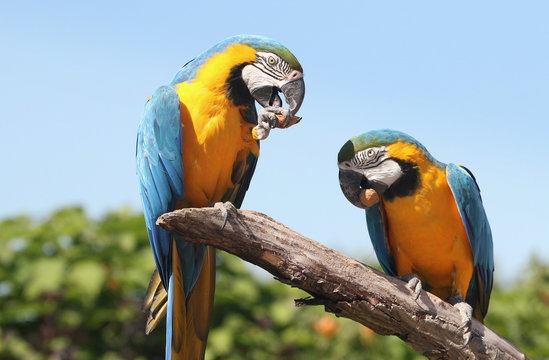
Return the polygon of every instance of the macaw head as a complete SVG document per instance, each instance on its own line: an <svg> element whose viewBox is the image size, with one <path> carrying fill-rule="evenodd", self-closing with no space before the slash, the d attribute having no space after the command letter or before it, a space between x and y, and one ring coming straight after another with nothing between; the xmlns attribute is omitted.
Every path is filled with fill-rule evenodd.
<svg viewBox="0 0 549 360"><path fill-rule="evenodd" d="M228 98L232 100L235 105L248 105L254 99L264 107L272 106L279 107L283 105L279 93L283 94L289 106L290 113L294 115L299 109L304 99L305 91L302 66L297 59L285 46L274 40L265 37L253 35L237 35L220 42L201 55L187 63L176 75L171 84L189 80L194 81L200 80L207 86L216 87L226 92Z"/></svg>
<svg viewBox="0 0 549 360"><path fill-rule="evenodd" d="M281 92L289 105L291 114L295 114L299 109L303 101L305 93L305 86L303 78L303 70L297 58L285 47L281 44L273 40L267 38L255 36L247 36L242 42L256 50L255 56L254 60L244 65L242 69L242 78L253 98L264 107L273 106L282 106L282 100L278 94Z"/></svg>
<svg viewBox="0 0 549 360"><path fill-rule="evenodd" d="M342 192L351 203L360 208L367 208L359 201L359 195L362 189L372 188L385 200L390 201L397 197L411 196L420 185L420 169L427 163L439 166L443 165L434 159L421 144L409 135L395 130L384 129L367 132L351 139L344 144L338 155L339 179Z"/></svg>

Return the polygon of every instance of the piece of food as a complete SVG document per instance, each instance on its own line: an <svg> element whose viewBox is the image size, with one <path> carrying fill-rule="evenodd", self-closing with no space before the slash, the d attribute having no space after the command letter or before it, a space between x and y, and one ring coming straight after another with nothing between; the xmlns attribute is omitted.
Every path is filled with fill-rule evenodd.
<svg viewBox="0 0 549 360"><path fill-rule="evenodd" d="M283 115L279 114L276 114L277 120L278 120L276 126L278 128L288 128L298 123L301 119L301 117L296 117L298 116L291 115L290 120L287 125L286 123L285 125L286 119Z"/></svg>
<svg viewBox="0 0 549 360"><path fill-rule="evenodd" d="M380 200L378 193L373 189L365 189L361 191L359 196L360 202L364 205L368 207L370 207L378 203Z"/></svg>

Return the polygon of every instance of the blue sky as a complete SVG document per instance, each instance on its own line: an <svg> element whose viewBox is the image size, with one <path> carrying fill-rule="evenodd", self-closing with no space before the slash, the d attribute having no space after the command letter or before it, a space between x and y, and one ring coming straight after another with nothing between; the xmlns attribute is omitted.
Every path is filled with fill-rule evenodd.
<svg viewBox="0 0 549 360"><path fill-rule="evenodd" d="M136 129L145 99L159 86L168 83L181 65L217 42L236 33L255 33L275 38L291 49L303 64L308 93L301 111L302 123L287 130L275 130L262 145L262 155L243 208L262 211L306 235L360 259L375 260L367 233L363 212L349 204L340 193L337 177L336 153L348 138L371 129L387 127L402 130L420 140L439 161L463 163L475 173L481 188L494 235L497 281L513 279L533 253L549 259L548 160L549 100L549 3L543 1L421 2L340 1L336 3L286 1L180 2L104 1L4 2L0 7L0 40L4 50L0 60L1 83L0 154L2 165L0 184L0 216L5 217L27 212L38 217L65 205L83 204L93 216L124 205L140 209L134 170L134 150Z"/></svg>

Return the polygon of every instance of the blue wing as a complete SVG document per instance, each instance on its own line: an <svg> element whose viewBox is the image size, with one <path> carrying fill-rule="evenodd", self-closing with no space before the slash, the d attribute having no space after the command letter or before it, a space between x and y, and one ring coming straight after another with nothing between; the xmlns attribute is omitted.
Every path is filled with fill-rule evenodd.
<svg viewBox="0 0 549 360"><path fill-rule="evenodd" d="M369 235L371 239L377 258L384 272L392 276L397 276L396 268L393 256L391 255L386 232L385 216L382 204L379 203L365 210Z"/></svg>
<svg viewBox="0 0 549 360"><path fill-rule="evenodd" d="M172 271L171 256L171 236L167 231L155 225L156 219L162 214L174 210L177 199L182 199L184 186L183 181L181 127L180 122L179 97L172 86L163 86L158 89L147 103L139 126L136 151L138 181L148 233L157 268L163 283L166 288Z"/></svg>
<svg viewBox="0 0 549 360"><path fill-rule="evenodd" d="M483 318L487 312L493 281L494 262L492 236L488 220L483 207L479 188L472 174L467 169L454 164L448 164L446 171L447 173L447 180L455 199L473 251L474 269L474 273L468 290L467 301L475 310L475 312L480 311Z"/></svg>

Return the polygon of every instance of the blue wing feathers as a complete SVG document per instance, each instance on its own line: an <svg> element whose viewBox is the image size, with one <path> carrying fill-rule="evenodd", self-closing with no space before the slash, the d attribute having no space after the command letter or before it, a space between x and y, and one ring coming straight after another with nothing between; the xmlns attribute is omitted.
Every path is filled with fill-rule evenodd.
<svg viewBox="0 0 549 360"><path fill-rule="evenodd" d="M379 203L365 210L369 234L378 260L384 272L392 276L397 276L396 265L395 267L394 259L390 252L387 236L385 230L385 221L382 213L383 208Z"/></svg>
<svg viewBox="0 0 549 360"><path fill-rule="evenodd" d="M171 274L168 281L168 285L167 289L168 295L167 306L166 329L165 357L165 359L172 359L172 345L173 335L172 331L173 327L173 319L174 295L173 288L174 290L173 281L173 274Z"/></svg>
<svg viewBox="0 0 549 360"><path fill-rule="evenodd" d="M155 225L156 218L161 214L155 215L154 209L161 208L161 197L156 186L151 169L151 165L146 157L143 160L143 168L140 172L144 181L139 183L143 205L145 218L150 241L157 269L162 269L161 276L164 282L164 274L171 272L171 266L169 258L170 248L169 234L164 230Z"/></svg>
<svg viewBox="0 0 549 360"><path fill-rule="evenodd" d="M188 294L194 286L200 274L203 265L206 246L187 242L179 237L177 237L176 245L178 249L183 276L185 294Z"/></svg>
<svg viewBox="0 0 549 360"><path fill-rule="evenodd" d="M183 197L183 175L181 145L181 131L179 105L179 97L172 86L163 86L158 89L147 103L139 126L136 152L137 158L137 174L147 227L155 261L164 285L168 284L171 268L171 237L169 233L155 225L156 219L163 213L174 210L176 201Z"/></svg>
<svg viewBox="0 0 549 360"><path fill-rule="evenodd" d="M470 171L454 164L448 164L447 169L447 178L467 233L473 253L475 272L469 289L468 300L478 305L483 315L487 312L489 300L493 284L493 278L494 264L492 235L488 220L482 204L479 187Z"/></svg>

